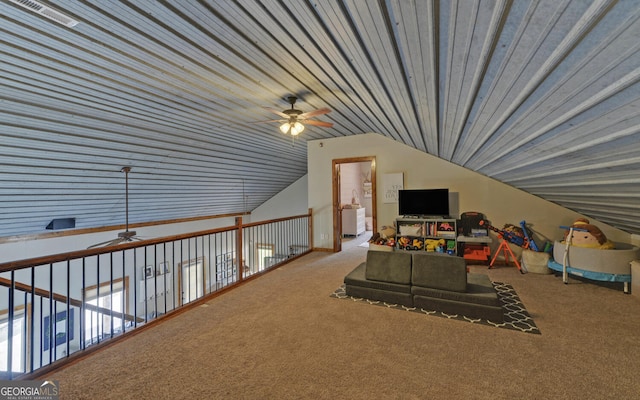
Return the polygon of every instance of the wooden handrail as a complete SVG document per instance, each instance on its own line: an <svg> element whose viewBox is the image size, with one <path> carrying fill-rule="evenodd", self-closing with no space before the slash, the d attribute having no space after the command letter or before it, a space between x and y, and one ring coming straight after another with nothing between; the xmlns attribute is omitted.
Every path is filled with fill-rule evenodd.
<svg viewBox="0 0 640 400"><path fill-rule="evenodd" d="M13 261L0 263L0 273L15 270L26 267L36 266L68 261L79 258L94 256L105 253L130 249L186 239L199 236L213 235L217 233L231 231L239 228L237 224L233 226L218 228L151 239L142 240L134 242L125 243L114 246L103 247L80 250L70 252ZM246 224L241 225L244 228L289 220L308 216L310 217L312 213L269 220Z"/></svg>
<svg viewBox="0 0 640 400"><path fill-rule="evenodd" d="M260 221L256 222L246 223L243 222L243 228L253 227L256 226L279 222L306 217L311 217L311 209L309 209L309 213L307 214L302 214L294 216L286 217L279 218L275 219Z"/></svg>
<svg viewBox="0 0 640 400"><path fill-rule="evenodd" d="M123 262L131 261L125 252L132 249L142 248L144 261L147 261L147 246L154 246L172 242L195 239L202 237L204 247L205 236L220 234L224 238L234 233L235 239L229 239L228 245L232 244L236 255L234 262L238 262L237 275L233 282L224 284L222 288L217 287L211 292L203 293L201 297L183 304L172 304L172 308L163 310L162 314L149 316L146 310L144 318L131 315L95 305L53 291L53 285L50 291L46 289L35 287L36 282L22 283L14 279L0 278L0 287L7 287L11 297L16 290L22 292L61 303L68 307L72 306L114 317L127 321L144 322L143 324L137 324L121 335L113 336L107 341L91 345L50 364L42 366L33 371L18 377L19 379L36 377L55 369L104 347L106 343L110 343L148 329L166 318L171 318L185 311L204 303L210 299L260 276L311 251L312 235L313 230L312 219L312 208L305 214L244 224L241 216L236 218L235 225L231 226L126 243L117 245L93 248L9 262L0 263L0 273L15 270L48 266L53 275L59 271L63 278L66 267L68 282L70 278L70 269L81 262L84 269L86 260L91 266L91 272L95 272L94 268L100 268L100 258L96 259L84 260L84 258L95 257L105 254L111 258L111 268L113 268L113 259L114 253L122 253ZM285 260L262 270L257 271L245 277L243 273L245 261L243 240L245 234L251 235L244 229L293 220L299 220L307 217L306 226L310 244L301 248L308 248L299 254L290 254ZM140 266L133 254L133 262L127 271L132 272L135 280L137 268ZM287 235L277 235L277 240L288 239ZM32 351L39 351L32 343ZM286 241L287 246L298 246ZM292 224L282 224L287 227ZM132 302L138 302L136 297ZM190 252L188 259L192 258Z"/></svg>

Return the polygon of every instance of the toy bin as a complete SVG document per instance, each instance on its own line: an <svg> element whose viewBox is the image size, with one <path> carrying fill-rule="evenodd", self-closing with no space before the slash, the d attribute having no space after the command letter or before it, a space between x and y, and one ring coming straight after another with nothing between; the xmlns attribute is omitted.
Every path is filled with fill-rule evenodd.
<svg viewBox="0 0 640 400"><path fill-rule="evenodd" d="M542 274L550 274L554 271L548 268L548 262L550 258L550 254L545 252L537 252L527 249L523 249L522 256L522 262L527 272Z"/></svg>
<svg viewBox="0 0 640 400"><path fill-rule="evenodd" d="M466 260L479 261L485 263L489 261L490 255L490 248L488 245L480 244L473 244L465 243L464 248L464 252L463 256Z"/></svg>

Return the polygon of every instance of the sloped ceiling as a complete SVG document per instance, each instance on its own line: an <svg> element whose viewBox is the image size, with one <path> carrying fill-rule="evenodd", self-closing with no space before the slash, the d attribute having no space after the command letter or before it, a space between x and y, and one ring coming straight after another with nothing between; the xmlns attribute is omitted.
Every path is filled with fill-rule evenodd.
<svg viewBox="0 0 640 400"><path fill-rule="evenodd" d="M52 218L76 217L76 228L122 225L125 200L123 166L129 166L129 223L154 221L250 211L306 173L306 140L375 132L516 187L626 231L640 234L640 8L637 1L525 1L330 0L148 1L61 0L40 2L79 22L68 28L8 0L0 0L0 236L40 233ZM327 106L334 111L316 119L334 123L332 128L309 126L295 143L278 131L276 123L254 123L277 117L264 108L287 109L289 94L300 97L296 107L305 112Z"/></svg>

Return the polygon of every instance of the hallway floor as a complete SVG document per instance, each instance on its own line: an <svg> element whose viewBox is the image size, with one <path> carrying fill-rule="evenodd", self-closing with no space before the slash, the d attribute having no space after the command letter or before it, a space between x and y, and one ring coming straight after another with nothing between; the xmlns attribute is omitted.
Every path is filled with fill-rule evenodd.
<svg viewBox="0 0 640 400"><path fill-rule="evenodd" d="M363 245L364 243L368 243L369 239L371 239L373 232L371 231L364 231L366 232L358 236L350 236L342 238L342 247L343 251L346 250ZM366 246L361 246L364 247Z"/></svg>

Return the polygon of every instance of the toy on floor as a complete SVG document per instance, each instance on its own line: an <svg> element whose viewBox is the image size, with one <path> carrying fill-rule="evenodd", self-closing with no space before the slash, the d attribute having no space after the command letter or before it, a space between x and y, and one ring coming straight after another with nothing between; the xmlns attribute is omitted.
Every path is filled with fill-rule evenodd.
<svg viewBox="0 0 640 400"><path fill-rule="evenodd" d="M613 242L607 239L606 235L596 226L591 224L589 220L585 218L579 218L569 227L562 227L568 230L565 232L564 239L566 243L569 234L571 234L569 241L571 246L601 249L612 249L615 247Z"/></svg>
<svg viewBox="0 0 640 400"><path fill-rule="evenodd" d="M597 227L591 224L589 220L585 218L579 218L570 226L560 226L561 229L566 229L564 236L564 251L562 265L563 281L566 285L568 282L568 261L569 249L571 246L595 249L615 249L614 243L607 239L604 233ZM627 287L625 283L625 292L627 292Z"/></svg>
<svg viewBox="0 0 640 400"><path fill-rule="evenodd" d="M502 252L506 264L508 264L510 257L520 272L524 274L526 271L524 267L518 262L517 258L507 243L512 243L517 245L526 249L529 248L529 242L522 232L522 229L510 224L506 224L504 229L500 230L490 225L486 221L482 220L479 224L497 233L501 241L499 246L494 255L488 267L492 268L496 260L498 255Z"/></svg>
<svg viewBox="0 0 640 400"><path fill-rule="evenodd" d="M516 226L511 224L505 224L504 228L501 230L490 225L485 220L480 221L480 225L486 227L491 230L497 233L500 238L505 240L518 246L525 248L529 248L529 240L525 236L523 232L522 228Z"/></svg>
<svg viewBox="0 0 640 400"><path fill-rule="evenodd" d="M529 245L529 248L534 251L538 252L540 250L533 239L532 231L526 226L526 221L524 220L520 222L521 230L525 238Z"/></svg>
<svg viewBox="0 0 640 400"><path fill-rule="evenodd" d="M369 242L370 243L381 245L386 245L391 247L395 246L396 240L395 241L396 232L395 228L391 226L382 226L381 230L373 234Z"/></svg>

